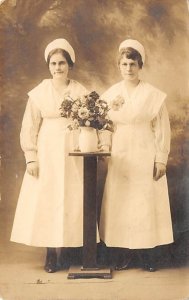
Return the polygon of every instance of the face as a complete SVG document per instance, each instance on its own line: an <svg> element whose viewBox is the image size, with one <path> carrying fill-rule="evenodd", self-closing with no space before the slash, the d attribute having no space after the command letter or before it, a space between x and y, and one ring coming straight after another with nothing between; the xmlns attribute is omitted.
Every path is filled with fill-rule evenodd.
<svg viewBox="0 0 189 300"><path fill-rule="evenodd" d="M125 56L124 55L120 61L120 65L119 66L121 74L124 80L128 81L132 81L132 82L136 81L137 82L139 78L139 74L140 68L137 60L133 60L128 58Z"/></svg>
<svg viewBox="0 0 189 300"><path fill-rule="evenodd" d="M49 69L51 74L54 80L55 79L61 79L59 78L65 79L67 78L69 69L69 66L65 57L60 53L56 53L52 55L49 62Z"/></svg>

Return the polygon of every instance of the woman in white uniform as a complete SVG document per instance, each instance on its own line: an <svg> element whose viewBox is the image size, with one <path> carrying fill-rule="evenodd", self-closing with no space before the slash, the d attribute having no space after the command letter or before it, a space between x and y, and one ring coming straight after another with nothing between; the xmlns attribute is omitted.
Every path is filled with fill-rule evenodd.
<svg viewBox="0 0 189 300"><path fill-rule="evenodd" d="M11 241L28 245L42 247L47 247L47 254L45 268L46 272L55 272L57 269L57 253L56 248L63 247L81 247L83 244L83 229L82 219L83 193L82 182L83 178L82 159L68 156L72 139L72 132L67 129L70 120L60 116L60 107L65 95L70 95L74 100L86 94L87 90L79 83L75 80L69 79L68 74L75 62L75 54L71 45L64 39L56 39L46 46L45 53L45 59L52 77L53 78L44 80L28 93L29 97L22 124L21 135L21 146L25 154L26 162L26 172L23 181L17 206L11 237Z"/></svg>
<svg viewBox="0 0 189 300"><path fill-rule="evenodd" d="M108 173L106 181L102 204L100 226L100 232L101 238L108 247L118 247L121 260L117 262L116 269L120 270L127 268L133 251L130 249L144 249L145 266L150 272L155 270L154 262L152 259L153 249L157 246L172 243L173 239L172 225L166 175L166 167L170 146L170 128L168 115L165 103L166 94L149 84L139 79L139 74L145 61L145 53L143 45L135 40L128 39L120 43L118 64L123 80L109 88L101 97L111 105L110 116L115 125L115 130L112 136L112 152L108 167Z"/></svg>

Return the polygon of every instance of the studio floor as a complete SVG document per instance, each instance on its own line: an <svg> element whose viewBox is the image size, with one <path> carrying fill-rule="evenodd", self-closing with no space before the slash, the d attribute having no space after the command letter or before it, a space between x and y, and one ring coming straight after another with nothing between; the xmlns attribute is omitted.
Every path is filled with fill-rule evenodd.
<svg viewBox="0 0 189 300"><path fill-rule="evenodd" d="M150 273L141 269L135 268L123 271L113 271L113 278L108 280L102 279L67 279L68 270L60 271L56 273L50 274L43 271L44 249L28 248L24 246L11 245L6 253L1 253L0 257L1 261L0 280L0 299L3 300L153 300L189 300L189 267L163 268L153 273Z"/></svg>
<svg viewBox="0 0 189 300"><path fill-rule="evenodd" d="M0 203L0 300L189 300L189 265L188 261L189 237L181 237L180 241L176 244L174 253L178 264L171 264L169 258L169 252L162 253L161 257L163 262L160 267L156 272L152 273L145 271L139 267L135 267L124 271L113 271L112 275L112 279L67 279L68 270L62 270L52 274L46 273L43 269L45 254L45 250L41 248L30 247L13 243L9 241L20 184L23 173L22 169L18 172L16 166L7 164L3 171L2 199Z"/></svg>

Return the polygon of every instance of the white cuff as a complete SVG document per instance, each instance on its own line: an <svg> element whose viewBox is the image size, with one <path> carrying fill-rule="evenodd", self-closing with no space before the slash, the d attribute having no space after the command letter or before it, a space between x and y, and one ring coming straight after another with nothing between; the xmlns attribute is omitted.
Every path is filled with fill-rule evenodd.
<svg viewBox="0 0 189 300"><path fill-rule="evenodd" d="M168 158L168 153L162 152L158 152L157 154L156 152L155 161L155 162L159 162L165 164L166 166Z"/></svg>
<svg viewBox="0 0 189 300"><path fill-rule="evenodd" d="M27 151L23 154L25 154L25 158L26 162L27 163L31 161L37 161L37 152L34 150L30 150L28 151Z"/></svg>

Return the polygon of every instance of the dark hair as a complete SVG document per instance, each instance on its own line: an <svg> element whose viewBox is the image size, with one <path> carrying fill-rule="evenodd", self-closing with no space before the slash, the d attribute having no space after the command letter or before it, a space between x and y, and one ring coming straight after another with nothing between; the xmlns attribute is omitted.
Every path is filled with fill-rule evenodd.
<svg viewBox="0 0 189 300"><path fill-rule="evenodd" d="M49 52L47 59L47 64L49 67L50 59L52 56L53 55L57 53L61 53L66 60L70 68L72 68L74 64L69 54L66 50L60 48L56 48Z"/></svg>
<svg viewBox="0 0 189 300"><path fill-rule="evenodd" d="M141 70L143 65L141 54L138 51L131 47L127 47L129 48L123 48L119 54L118 59L118 64L119 66L121 59L125 56L127 57L125 58L131 59L137 61L140 68Z"/></svg>

